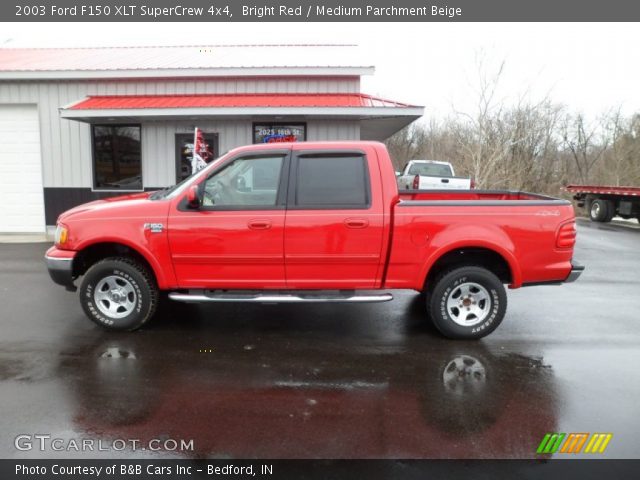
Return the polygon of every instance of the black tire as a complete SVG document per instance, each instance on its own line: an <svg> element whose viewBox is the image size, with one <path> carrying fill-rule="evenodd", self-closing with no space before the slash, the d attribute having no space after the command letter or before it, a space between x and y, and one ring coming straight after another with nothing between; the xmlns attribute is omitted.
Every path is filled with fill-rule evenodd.
<svg viewBox="0 0 640 480"><path fill-rule="evenodd" d="M157 307L159 298L159 292L152 273L144 266L132 259L123 257L110 257L96 263L86 272L79 290L80 302L85 313L93 322L108 330L131 331L138 329L153 317ZM101 299L98 290L102 293L103 299Z"/></svg>
<svg viewBox="0 0 640 480"><path fill-rule="evenodd" d="M615 203L611 200L605 200L605 201L607 205L607 215L604 221L606 223L610 222L616 214L616 210Z"/></svg>
<svg viewBox="0 0 640 480"><path fill-rule="evenodd" d="M593 200L589 206L589 217L591 221L598 222L606 222L610 221L613 216L609 217L610 202L603 199L598 199Z"/></svg>
<svg viewBox="0 0 640 480"><path fill-rule="evenodd" d="M429 314L436 328L446 337L457 339L479 339L493 332L500 324L505 316L507 305L507 298L505 288L497 276L485 268L477 266L464 266L442 273L429 288L426 301ZM448 308L448 301L453 302L460 301L461 309L456 306ZM465 289L468 293L464 294Z"/></svg>

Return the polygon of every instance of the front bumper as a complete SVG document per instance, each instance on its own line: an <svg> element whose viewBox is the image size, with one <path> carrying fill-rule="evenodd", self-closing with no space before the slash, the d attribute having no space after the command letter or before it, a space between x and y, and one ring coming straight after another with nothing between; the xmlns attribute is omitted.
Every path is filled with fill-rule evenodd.
<svg viewBox="0 0 640 480"><path fill-rule="evenodd" d="M584 266L572 260L571 262L572 266L571 272L570 272L568 276L565 280L564 282L566 283L570 283L576 281L580 276L584 270L585 268Z"/></svg>
<svg viewBox="0 0 640 480"><path fill-rule="evenodd" d="M66 289L70 291L76 291L77 287L74 285L73 266L73 257L63 257L55 256L52 251L56 247L54 247L45 253L45 259L50 277L57 284L65 286Z"/></svg>

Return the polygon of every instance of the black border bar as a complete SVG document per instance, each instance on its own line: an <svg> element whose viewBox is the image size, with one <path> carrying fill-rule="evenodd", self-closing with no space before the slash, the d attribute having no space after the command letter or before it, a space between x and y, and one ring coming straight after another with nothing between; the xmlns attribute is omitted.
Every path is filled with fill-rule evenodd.
<svg viewBox="0 0 640 480"><path fill-rule="evenodd" d="M640 21L640 2L625 0L537 0L533 1L503 0L446 0L430 1L408 0L164 0L17 0L0 2L0 22L156 22L160 21L183 22L490 22L590 21Z"/></svg>
<svg viewBox="0 0 640 480"><path fill-rule="evenodd" d="M3 480L24 479L58 480L99 479L104 480L123 479L150 480L173 479L265 479L277 480L290 478L311 480L369 479L437 480L476 479L550 479L611 480L636 478L640 468L640 460L607 460L603 459L567 460L348 460L144 460L15 460L0 460L0 476ZM101 474L79 473L72 475L55 475L52 471L54 464L64 468L83 467L89 472L101 467ZM16 466L20 467L46 469L47 473L35 474L17 473ZM271 468L271 474L261 473L263 464ZM106 468L115 467L116 474L106 474ZM225 474L222 469L230 465L234 467ZM245 472L250 465L255 476ZM237 473L241 467L245 467L244 473ZM189 469L190 474L185 474L185 469ZM184 470L178 474L178 467ZM213 473L217 467L219 473ZM165 473L160 473L162 466Z"/></svg>

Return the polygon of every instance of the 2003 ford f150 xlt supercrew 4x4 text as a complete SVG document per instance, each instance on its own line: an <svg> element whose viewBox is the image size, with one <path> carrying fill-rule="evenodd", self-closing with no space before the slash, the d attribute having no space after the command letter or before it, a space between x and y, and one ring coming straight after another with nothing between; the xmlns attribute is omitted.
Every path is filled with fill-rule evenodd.
<svg viewBox="0 0 640 480"><path fill-rule="evenodd" d="M90 202L67 211L58 218L55 245L45 253L51 279L75 291L74 281L81 276L79 298L87 317L107 329L135 330L152 318L162 294L182 302L378 302L392 300L391 289L409 289L425 293L425 312L442 334L454 338L480 338L492 332L503 320L507 305L505 284L512 288L542 284L558 284L575 280L584 268L572 262L576 233L573 207L568 201L522 192L470 190L398 190L391 160L383 143L354 141L255 145L234 149L173 188Z"/></svg>

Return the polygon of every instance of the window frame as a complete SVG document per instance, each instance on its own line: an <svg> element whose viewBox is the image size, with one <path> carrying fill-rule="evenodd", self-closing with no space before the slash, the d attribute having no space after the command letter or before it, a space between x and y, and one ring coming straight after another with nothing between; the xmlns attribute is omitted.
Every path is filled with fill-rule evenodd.
<svg viewBox="0 0 640 480"><path fill-rule="evenodd" d="M90 134L91 136L91 143L92 161L91 165L92 173L92 186L91 190L94 192L144 192L144 172L142 154L142 124L128 123L123 124L117 123L108 124L101 123L99 124L91 124ZM95 127L108 127L112 128L119 127L135 127L139 129L140 143L140 169L141 185L139 189L131 188L127 188L119 189L111 187L101 187L97 186L96 150L95 133Z"/></svg>
<svg viewBox="0 0 640 480"><path fill-rule="evenodd" d="M278 190L276 194L276 201L275 205L242 205L236 206L230 205L218 206L214 205L208 206L200 205L199 210L194 210L187 205L186 195L184 195L178 206L178 210L187 212L202 211L276 211L286 210L286 203L291 161L291 149L272 149L266 151L244 152L230 158L210 172L197 184L199 195L202 196L206 183L209 179L229 166L238 160L246 158L259 158L279 156L283 158L278 185Z"/></svg>
<svg viewBox="0 0 640 480"><path fill-rule="evenodd" d="M287 200L287 210L368 210L372 208L371 179L367 154L362 150L311 150L298 150L292 155ZM366 203L357 205L351 204L315 205L300 205L296 204L296 198L298 186L298 180L299 162L301 157L347 157L345 156L361 157L364 165L364 175Z"/></svg>

